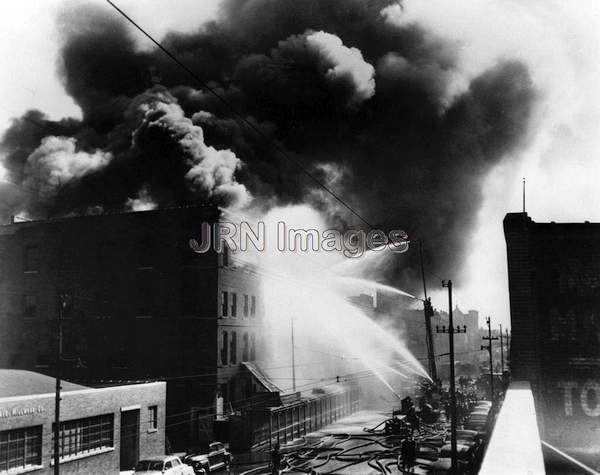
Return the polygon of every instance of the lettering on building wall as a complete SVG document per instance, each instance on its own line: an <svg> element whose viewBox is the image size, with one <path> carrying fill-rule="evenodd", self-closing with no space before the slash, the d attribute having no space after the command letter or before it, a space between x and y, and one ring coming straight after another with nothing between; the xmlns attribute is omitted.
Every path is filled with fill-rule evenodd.
<svg viewBox="0 0 600 475"><path fill-rule="evenodd" d="M582 385L576 382L570 381L561 381L556 385L563 390L564 411L564 415L569 416L573 416L573 412L574 404L578 404L584 414L590 417L596 417L600 416L600 383L593 381L587 381Z"/></svg>
<svg viewBox="0 0 600 475"><path fill-rule="evenodd" d="M0 409L0 418L6 418L22 416L43 413L45 409L41 406L33 406L35 407L22 408L4 409Z"/></svg>

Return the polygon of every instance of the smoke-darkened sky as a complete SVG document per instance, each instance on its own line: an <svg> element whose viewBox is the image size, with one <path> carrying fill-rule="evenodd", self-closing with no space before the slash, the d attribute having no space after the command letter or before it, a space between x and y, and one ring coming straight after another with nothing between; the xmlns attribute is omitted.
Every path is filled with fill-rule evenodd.
<svg viewBox="0 0 600 475"><path fill-rule="evenodd" d="M534 2L527 7L491 1L455 4L378 0L226 0L215 7L191 15L165 14L165 25L156 22L166 4L149 2L144 9L124 1L121 6L161 39L164 45L291 157L330 186L373 225L386 229L399 228L426 242L428 267L432 275L454 278L466 290L459 302L471 308L489 300L481 295L502 295L488 311L506 313L501 217L515 207L522 170L551 170L537 186L551 185L557 179L562 193L569 185L558 177L573 170L556 156L588 142L592 102L598 91L588 91L587 103L576 86L594 83L587 59L597 46L580 16L558 3L552 8ZM152 47L104 2L71 2L53 8L55 36L48 47L55 55L55 81L65 90L63 110L80 110L70 119L56 105L39 102L21 87L22 111L39 104L13 121L4 134L1 147L8 184L1 187L3 214L25 213L32 217L177 205L210 200L231 208L307 202L326 213L336 227L364 226L235 116L161 52ZM414 285L415 258L407 255L392 275L404 286ZM491 272L493 283L472 285L482 266ZM558 220L570 216L558 208L555 215L544 214L533 218ZM597 10L586 5L588 17L597 20ZM12 78L5 86L14 89L21 78ZM529 193L540 200L549 189ZM578 156L583 168L594 158ZM35 87L36 81L27 77L21 84ZM176 10L195 9L187 1Z"/></svg>

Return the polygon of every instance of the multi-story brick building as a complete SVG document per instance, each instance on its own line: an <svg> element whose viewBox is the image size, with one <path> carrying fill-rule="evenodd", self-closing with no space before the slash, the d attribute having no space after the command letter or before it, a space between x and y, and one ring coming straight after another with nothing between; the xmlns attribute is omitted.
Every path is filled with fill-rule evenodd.
<svg viewBox="0 0 600 475"><path fill-rule="evenodd" d="M507 247L511 319L511 335L510 356L512 379L529 381L533 391L541 437L546 441L593 465L600 448L600 224L580 223L570 224L536 223L525 213L510 213L504 218L504 229Z"/></svg>
<svg viewBox="0 0 600 475"><path fill-rule="evenodd" d="M241 361L251 361L258 355L262 309L258 278L247 265L229 264L227 253L194 253L188 240L199 237L202 222L213 224L221 220L219 210L212 206L193 206L162 210L96 215L14 223L0 226L0 343L0 367L30 369L52 375L60 296L64 294L63 325L63 355L74 363L62 365L65 377L88 385L117 380L167 380L167 434L173 447L182 447L211 437L217 407L231 408L255 389L250 384L235 384Z"/></svg>

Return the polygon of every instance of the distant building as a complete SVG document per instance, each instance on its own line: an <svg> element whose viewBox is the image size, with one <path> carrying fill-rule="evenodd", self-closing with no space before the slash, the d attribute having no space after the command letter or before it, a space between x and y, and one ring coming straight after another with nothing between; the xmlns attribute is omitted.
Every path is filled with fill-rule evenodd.
<svg viewBox="0 0 600 475"><path fill-rule="evenodd" d="M511 372L513 380L526 380L530 382L534 396L541 438L594 466L600 449L600 224L581 223L573 224L536 223L525 213L510 213L504 218L504 230L507 247L512 335L510 347Z"/></svg>
<svg viewBox="0 0 600 475"><path fill-rule="evenodd" d="M378 291L373 295L363 294L350 298L351 302L375 320L385 317L386 324L391 325L396 329L402 341L411 352L426 369L428 358L426 340L426 327L423 309L415 309L409 308L414 301L410 300L406 297L386 294ZM476 309L463 312L456 306L453 312L453 325L462 327L466 326L467 332L454 334L454 340L457 374L468 374L476 372L481 358L480 347L482 343L479 325L479 313ZM434 315L431 319L432 333L437 366L439 375L448 378L449 374L449 361L448 357L449 345L448 333L441 333L442 327L448 327L448 313L436 310ZM439 327L440 333L436 332L436 327Z"/></svg>
<svg viewBox="0 0 600 475"><path fill-rule="evenodd" d="M479 360L479 355L481 344L484 343L481 339L481 334L479 330L479 312L476 310L469 310L465 313L456 306L453 310L453 327L460 327L461 332L466 328L466 332L460 333L454 333L454 340L455 360L457 365L461 362L468 362L473 364ZM449 337L447 333L436 333L436 326L440 329L449 325L449 314L445 311L436 311L432 321L432 330L434 334L434 343L436 354L448 353L449 349ZM446 361L448 357L444 357Z"/></svg>
<svg viewBox="0 0 600 475"><path fill-rule="evenodd" d="M162 382L109 387L94 389L62 381L60 436L59 442L61 474L100 473L114 473L132 468L139 458L164 453L165 437L165 400L166 384ZM37 474L53 474L53 433L55 394L55 379L42 374L19 370L0 370L0 473L21 473L33 471Z"/></svg>
<svg viewBox="0 0 600 475"><path fill-rule="evenodd" d="M52 375L60 295L65 295L63 355L73 362L62 366L66 378L88 385L106 384L115 381L167 380L167 435L173 448L184 448L212 438L215 419L224 419L237 403L264 389L250 381L242 385L237 382L241 361L255 361L258 352L263 304L259 292L259 278L251 268L211 249L205 253L194 253L188 244L191 238L199 239L202 222L213 224L221 219L219 210L212 206L193 206L173 209L73 217L0 225L0 367L34 370Z"/></svg>

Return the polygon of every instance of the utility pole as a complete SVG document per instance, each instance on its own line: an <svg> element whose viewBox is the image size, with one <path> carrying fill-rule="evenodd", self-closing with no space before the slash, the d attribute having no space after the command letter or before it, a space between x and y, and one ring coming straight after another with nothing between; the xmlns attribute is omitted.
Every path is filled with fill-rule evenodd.
<svg viewBox="0 0 600 475"><path fill-rule="evenodd" d="M505 368L504 363L504 346L503 339L502 326L503 325L499 324L500 332L500 340L501 360L501 369L503 375L504 373Z"/></svg>
<svg viewBox="0 0 600 475"><path fill-rule="evenodd" d="M291 343L292 349L291 347L292 363L292 375L293 387L293 391L296 392L296 386L295 365L295 353L294 332L294 320L292 316L291 321Z"/></svg>
<svg viewBox="0 0 600 475"><path fill-rule="evenodd" d="M54 437L54 452L53 456L54 460L54 475L59 475L60 471L60 414L61 388L62 345L62 328L63 312L66 305L66 300L65 295L61 294L58 297L58 316L57 321L56 344L55 379L56 377L55 396L55 414L54 429L53 433Z"/></svg>
<svg viewBox="0 0 600 475"><path fill-rule="evenodd" d="M431 318L434 314L430 298L427 297L426 281L423 261L422 240L419 240L419 247L421 272L424 296L424 313L426 329L426 341L428 357L429 374L433 381L437 383L437 372L436 368L434 346L431 324Z"/></svg>
<svg viewBox="0 0 600 475"><path fill-rule="evenodd" d="M466 333L466 326L453 328L452 297L452 281L450 280L446 283L442 280L442 286L448 288L449 308L449 325L447 330L444 325L441 330L437 326L435 332L448 333L449 337L450 376L450 392L451 426L451 473L457 473L457 417L456 396L455 379L454 356L454 333Z"/></svg>
<svg viewBox="0 0 600 475"><path fill-rule="evenodd" d="M489 315L486 320L488 328L488 337L484 337L481 339L489 341L487 346L483 345L481 347L482 350L487 349L489 354L490 374L490 400L492 404L492 407L494 407L494 394L493 371L492 343L493 340L498 340L498 337L491 337L491 321Z"/></svg>

